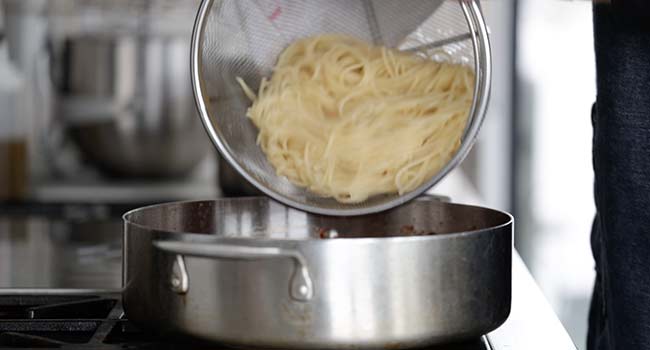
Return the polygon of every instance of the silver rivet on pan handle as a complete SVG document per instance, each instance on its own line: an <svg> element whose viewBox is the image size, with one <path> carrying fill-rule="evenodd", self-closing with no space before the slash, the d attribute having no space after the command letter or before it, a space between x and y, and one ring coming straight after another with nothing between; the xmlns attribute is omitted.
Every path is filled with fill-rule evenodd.
<svg viewBox="0 0 650 350"><path fill-rule="evenodd" d="M300 252L294 249L274 247L266 247L246 246L230 244L216 244L200 243L166 240L159 240L152 243L156 248L162 251L175 254L178 254L175 264L178 263L179 271L185 271L184 264L181 255L210 258L223 259L236 259L251 260L275 258L291 258L294 262L295 268L290 281L289 292L292 299L299 301L309 301L313 296L313 284L307 266L306 260ZM175 282L174 273L172 273L172 289L176 292L174 284L178 285L181 291L183 284L182 273L178 275ZM186 271L185 273L187 286L185 292L189 289L189 284ZM181 259L179 263L179 256Z"/></svg>
<svg viewBox="0 0 650 350"><path fill-rule="evenodd" d="M185 265L184 260L182 255L176 255L172 268L172 270L170 282L172 291L173 291L179 294L184 294L188 292L189 286L189 279L187 271Z"/></svg>

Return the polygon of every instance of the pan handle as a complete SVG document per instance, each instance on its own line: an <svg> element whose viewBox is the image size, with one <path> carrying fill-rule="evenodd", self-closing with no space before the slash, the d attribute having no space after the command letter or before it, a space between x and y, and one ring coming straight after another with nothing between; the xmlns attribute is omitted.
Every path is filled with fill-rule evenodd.
<svg viewBox="0 0 650 350"><path fill-rule="evenodd" d="M216 259L233 259L252 260L278 258L289 258L293 260L295 265L295 269L290 281L290 285L289 290L291 298L298 301L307 301L311 299L313 295L313 286L305 258L298 250L286 248L272 247L261 247L224 244L212 244L165 240L157 240L152 243L156 248L162 251L175 254Z"/></svg>

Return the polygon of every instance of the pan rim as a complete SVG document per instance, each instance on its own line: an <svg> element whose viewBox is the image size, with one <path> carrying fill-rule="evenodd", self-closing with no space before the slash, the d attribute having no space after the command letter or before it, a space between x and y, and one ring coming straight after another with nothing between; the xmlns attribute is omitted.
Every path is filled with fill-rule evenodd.
<svg viewBox="0 0 650 350"><path fill-rule="evenodd" d="M439 233L427 235L399 235L383 237L358 237L322 238L311 237L297 238L240 237L217 236L209 232L192 232L167 230L136 222L130 217L139 212L146 211L173 205L178 205L196 203L261 199L265 199L282 205L283 204L265 196L251 197L217 198L207 199L194 199L179 201L172 201L149 205L129 210L121 216L126 226L136 227L140 229L177 238L181 237L185 241L190 241L210 243L245 243L249 245L279 243L298 243L323 244L342 244L342 242L363 244L381 242L389 242L393 243L457 239L466 238L484 234L498 232L508 227L512 228L514 224L514 218L510 213L500 210L474 205L440 202L441 205L456 206L489 211L496 215L504 217L500 224L478 228L474 230ZM413 201L422 201L427 199L417 198ZM319 215L306 212L307 215Z"/></svg>

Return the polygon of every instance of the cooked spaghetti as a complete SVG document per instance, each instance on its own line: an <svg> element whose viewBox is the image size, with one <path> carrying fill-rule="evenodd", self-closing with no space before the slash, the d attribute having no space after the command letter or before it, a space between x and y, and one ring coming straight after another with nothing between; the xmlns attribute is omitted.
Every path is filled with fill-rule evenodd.
<svg viewBox="0 0 650 350"><path fill-rule="evenodd" d="M323 35L295 41L281 53L270 79L263 78L257 94L238 78L244 92L253 102L247 114L259 130L257 142L278 174L287 177L292 183L322 196L335 198L339 202L356 203L378 194L402 194L413 190L436 174L453 156L460 144L472 102L474 77L472 70L463 65L431 61L417 56L382 47L372 46L353 38L339 35Z"/></svg>

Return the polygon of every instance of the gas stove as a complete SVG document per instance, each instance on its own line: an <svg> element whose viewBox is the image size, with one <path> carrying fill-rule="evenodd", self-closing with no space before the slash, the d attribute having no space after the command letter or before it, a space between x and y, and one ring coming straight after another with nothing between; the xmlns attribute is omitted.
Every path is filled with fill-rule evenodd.
<svg viewBox="0 0 650 350"><path fill-rule="evenodd" d="M171 338L158 334L146 332L139 329L126 318L122 306L119 292L71 290L39 290L5 290L0 296L0 349L52 348L72 350L81 349L206 349L216 350L221 346L186 339ZM461 343L427 348L433 350L496 350L490 344L489 337L485 336L479 339L474 339Z"/></svg>

